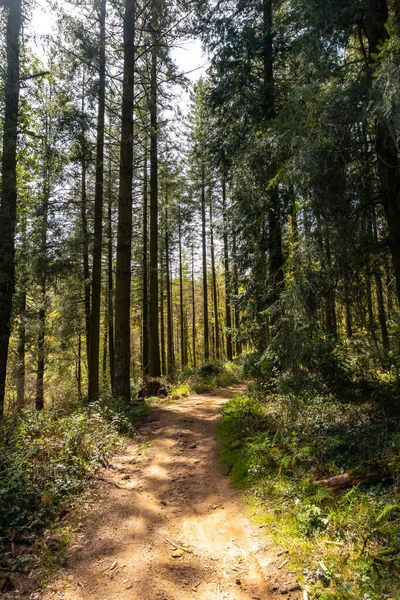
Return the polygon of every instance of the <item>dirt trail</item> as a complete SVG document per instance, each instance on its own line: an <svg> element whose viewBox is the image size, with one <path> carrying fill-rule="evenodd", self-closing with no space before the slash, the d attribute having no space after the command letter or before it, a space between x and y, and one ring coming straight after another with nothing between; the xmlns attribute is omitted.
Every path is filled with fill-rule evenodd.
<svg viewBox="0 0 400 600"><path fill-rule="evenodd" d="M203 600L269 600L275 597L298 598L300 593L291 590L294 581L271 563L282 563L285 557L267 554L261 534L252 530L235 491L230 487L228 478L223 476L217 455L215 429L221 406L234 394L232 389L194 397L176 404L154 409L154 422L141 429L138 441L132 442L121 455L113 458L112 467L105 472L103 486L102 497L68 560L68 565L40 597L44 600L59 598L66 600L185 600L195 598Z"/></svg>

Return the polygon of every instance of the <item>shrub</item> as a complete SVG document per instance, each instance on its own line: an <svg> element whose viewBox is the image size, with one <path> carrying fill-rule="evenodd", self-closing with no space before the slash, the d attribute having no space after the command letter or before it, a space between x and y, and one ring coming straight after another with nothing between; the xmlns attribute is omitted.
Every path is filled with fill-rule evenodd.
<svg viewBox="0 0 400 600"><path fill-rule="evenodd" d="M191 390L188 384L180 384L172 389L170 395L170 396L173 400L177 400L181 398L186 398L190 396L191 392Z"/></svg>
<svg viewBox="0 0 400 600"><path fill-rule="evenodd" d="M296 520L297 520L300 532L305 536L310 537L325 530L328 526L329 520L318 506L310 504L306 504L300 508L296 515Z"/></svg>
<svg viewBox="0 0 400 600"><path fill-rule="evenodd" d="M146 411L145 407L127 407L120 400L107 397L94 404L70 412L50 410L39 412L26 411L6 419L0 427L0 539L36 532L42 528L50 517L58 511L63 503L85 487L92 470L105 464L108 457L117 443L121 441L120 432L131 433L134 426Z"/></svg>
<svg viewBox="0 0 400 600"><path fill-rule="evenodd" d="M179 383L188 385L195 393L205 393L217 388L228 387L240 382L242 378L242 367L234 362L224 362L217 361L215 362L209 362L197 368L188 368L183 371L179 379Z"/></svg>

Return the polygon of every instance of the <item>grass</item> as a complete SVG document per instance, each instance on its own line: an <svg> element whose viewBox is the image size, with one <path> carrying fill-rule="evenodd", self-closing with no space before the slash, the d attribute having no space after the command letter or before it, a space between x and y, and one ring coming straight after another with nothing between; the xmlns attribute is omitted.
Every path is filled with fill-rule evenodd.
<svg viewBox="0 0 400 600"><path fill-rule="evenodd" d="M219 388L225 388L238 383L242 380L242 370L241 365L231 362L221 362L218 361L214 362L206 363L197 369L189 368L182 372L179 378L179 384L186 386L186 388L198 394L212 391Z"/></svg>
<svg viewBox="0 0 400 600"><path fill-rule="evenodd" d="M192 390L189 385L185 383L181 383L173 388L172 389L170 393L170 398L173 400L177 400L183 398L187 398L192 394Z"/></svg>
<svg viewBox="0 0 400 600"><path fill-rule="evenodd" d="M236 397L224 407L219 429L223 460L227 464L234 485L247 491L246 497L257 522L268 530L279 545L284 544L289 553L289 568L295 571L304 588L309 590L309 597L322 600L361 599L365 600L396 599L400 598L400 496L397 485L399 480L400 446L397 400L354 402L339 401L331 396L286 397L270 394L261 399L247 395ZM391 479L372 486L357 486L340 493L332 493L320 483L321 479L347 471L374 459L385 461L391 473Z"/></svg>
<svg viewBox="0 0 400 600"><path fill-rule="evenodd" d="M207 363L198 368L188 368L181 372L170 388L169 394L166 399L155 399L153 403L160 404L168 404L173 401L187 398L194 394L206 393L219 388L225 388L236 384L242 381L242 366L232 362L227 362L218 361Z"/></svg>

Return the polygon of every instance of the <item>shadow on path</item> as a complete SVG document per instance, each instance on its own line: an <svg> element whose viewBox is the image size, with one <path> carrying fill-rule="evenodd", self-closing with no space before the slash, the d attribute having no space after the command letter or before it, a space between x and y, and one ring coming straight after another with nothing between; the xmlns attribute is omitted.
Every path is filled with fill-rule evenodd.
<svg viewBox="0 0 400 600"><path fill-rule="evenodd" d="M252 531L235 492L221 472L217 453L215 430L221 407L235 393L234 388L194 397L170 406L154 408L154 422L141 429L137 440L129 445L120 456L114 457L112 465L104 474L102 498L81 535L77 546L72 549L67 568L61 572L58 578L40 597L44 600L62 598L66 600L126 600L185 600L191 598L228 600L273 599L274 577L268 582L272 570L271 561L265 551L265 542ZM285 597L297 598L296 593L290 594Z"/></svg>

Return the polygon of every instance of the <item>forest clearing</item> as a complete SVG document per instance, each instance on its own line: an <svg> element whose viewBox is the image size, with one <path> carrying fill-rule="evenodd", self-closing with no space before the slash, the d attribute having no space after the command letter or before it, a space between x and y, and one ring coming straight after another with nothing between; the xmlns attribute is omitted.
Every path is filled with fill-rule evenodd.
<svg viewBox="0 0 400 600"><path fill-rule="evenodd" d="M0 0L0 598L70 598L175 600L193 597L222 600L286 597L303 600L400 600L400 0Z"/></svg>

